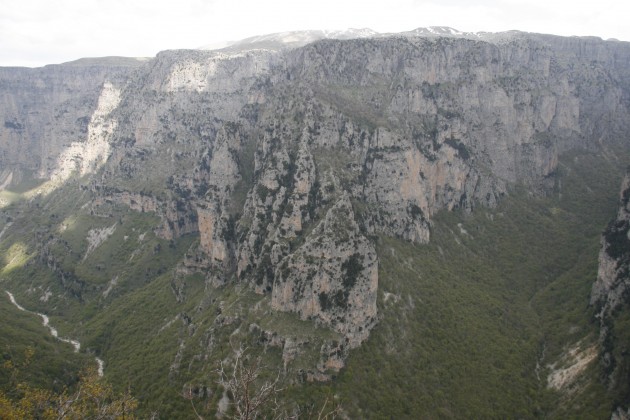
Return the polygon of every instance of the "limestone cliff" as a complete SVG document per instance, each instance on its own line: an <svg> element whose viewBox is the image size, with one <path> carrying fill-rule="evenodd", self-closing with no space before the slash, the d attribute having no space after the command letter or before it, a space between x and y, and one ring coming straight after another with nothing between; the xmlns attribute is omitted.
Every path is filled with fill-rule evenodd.
<svg viewBox="0 0 630 420"><path fill-rule="evenodd" d="M17 68L0 68L0 171L5 177L14 171L14 177L18 177L26 171L39 178L65 178L76 169L83 175L103 163L110 156L107 147L107 137L116 129L115 120L106 118L118 104L120 91L134 70L143 64L142 60L119 58L104 59L87 59L60 65L52 65L37 69Z"/></svg>
<svg viewBox="0 0 630 420"><path fill-rule="evenodd" d="M620 42L514 33L479 36L415 32L400 35L341 40L328 39L288 48L265 49L260 42L221 51L167 51L146 62L79 63L35 69L0 69L0 183L26 170L60 182L76 174L83 177L95 209L111 200L135 210L155 212L162 221L154 230L163 238L175 239L186 234L199 234L199 242L181 264L181 272L203 272L208 286L243 284L269 296L274 310L290 312L330 328L344 337L342 346L357 347L377 322L378 257L373 243L379 235L396 236L419 244L430 241L432 219L438 211L493 206L517 183L527 185L534 194L546 194L554 184L559 153L576 148L596 149L625 138L630 128L630 45ZM614 288L616 280L605 280L605 267L599 289ZM340 343L331 343L323 353L335 354Z"/></svg>
<svg viewBox="0 0 630 420"><path fill-rule="evenodd" d="M625 356L630 345L624 337L623 320L627 315L629 307L630 285L630 173L627 173L622 184L617 217L609 223L602 236L597 279L593 285L591 296L591 304L595 307L600 324L600 359L608 386L618 394L619 401L627 403L630 393L625 375L628 368L628 362ZM621 407L615 415L622 419L625 411Z"/></svg>
<svg viewBox="0 0 630 420"><path fill-rule="evenodd" d="M355 347L365 340L376 321L377 313L376 302L378 282L378 271L376 251L371 243L362 235L356 222L349 198L344 196L328 210L323 220L318 224L302 246L279 262L275 270L272 297L272 308L279 310L296 312L304 319L313 319L331 327L348 339L349 347Z"/></svg>
<svg viewBox="0 0 630 420"><path fill-rule="evenodd" d="M593 286L591 297L591 303L600 307L599 317L609 316L614 310L627 303L627 295L630 290L630 182L630 175L627 174L623 181L620 196L620 205L616 219L609 224L602 236L602 245L599 256L599 266L597 280Z"/></svg>

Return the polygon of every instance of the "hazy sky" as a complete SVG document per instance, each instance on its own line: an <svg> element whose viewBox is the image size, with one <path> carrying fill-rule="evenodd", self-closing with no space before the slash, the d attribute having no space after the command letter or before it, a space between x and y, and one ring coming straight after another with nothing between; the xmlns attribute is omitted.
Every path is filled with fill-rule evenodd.
<svg viewBox="0 0 630 420"><path fill-rule="evenodd" d="M360 1L330 0L72 0L2 0L0 4L0 66L37 66L68 61L83 57L115 55L130 56L152 56L164 49L191 48L268 33L305 29L329 29L370 28L380 32L399 32L427 26L448 26L464 31L501 31L514 29L562 35L591 35L630 41L630 2L626 0L587 0L364 0Z"/></svg>

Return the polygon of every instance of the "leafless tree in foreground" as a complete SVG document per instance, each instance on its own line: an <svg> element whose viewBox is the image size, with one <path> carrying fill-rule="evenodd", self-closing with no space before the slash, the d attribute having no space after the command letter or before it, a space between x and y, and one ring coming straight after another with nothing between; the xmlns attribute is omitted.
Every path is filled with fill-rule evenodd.
<svg viewBox="0 0 630 420"><path fill-rule="evenodd" d="M260 381L260 377L266 368L262 365L260 357L250 358L246 356L247 348L241 347L234 350L234 363L232 368L226 368L223 362L218 370L219 378L218 383L231 395L236 413L235 418L242 420L257 419L264 409L278 414L279 409L278 395L284 390L279 387L280 372L271 380Z"/></svg>
<svg viewBox="0 0 630 420"><path fill-rule="evenodd" d="M285 388L280 388L280 369L272 379L263 380L264 376L269 372L268 367L263 364L260 357L251 357L247 354L248 348L241 345L238 349L233 349L233 363L222 362L217 370L218 377L217 384L224 389L231 400L234 410L232 414L226 414L226 417L241 420L251 420L263 417L274 420L287 419L305 419L332 420L340 417L341 408L332 397L326 398L321 408L316 406L287 408L282 402L281 395ZM189 399L196 416L200 420L204 418L195 407L192 389L184 393L184 398Z"/></svg>

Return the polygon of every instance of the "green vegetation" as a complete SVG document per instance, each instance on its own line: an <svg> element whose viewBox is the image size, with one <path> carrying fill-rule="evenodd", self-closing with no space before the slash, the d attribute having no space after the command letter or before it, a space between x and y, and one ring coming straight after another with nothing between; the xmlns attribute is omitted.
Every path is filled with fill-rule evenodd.
<svg viewBox="0 0 630 420"><path fill-rule="evenodd" d="M451 138L444 140L444 143L455 149L458 153L459 157L463 160L467 160L470 159L470 153L468 149L460 140L452 138Z"/></svg>
<svg viewBox="0 0 630 420"><path fill-rule="evenodd" d="M300 369L311 369L318 363L322 342L339 339L337 334L291 315L272 311L268 299L245 288L231 286L220 289L209 289L202 274L187 275L178 273L176 268L186 253L198 244L198 235L190 235L170 240L158 238L153 231L161 222L155 214L134 212L125 206L111 203L98 206L87 205L93 195L78 181L71 181L56 192L26 201L19 198L4 211L0 226L7 229L0 241L2 287L14 293L24 307L47 314L62 336L78 339L82 344L80 353L74 354L70 346L54 341L33 315L29 321L34 324L35 332L27 334L28 329L18 322L25 314L7 305L10 312L2 319L16 319L15 334L10 325L2 326L12 347L5 350L5 359L18 362L25 348L34 348L38 355L25 371L24 375L34 375L30 384L59 392L66 386L76 383L79 370L96 355L105 361L105 374L116 392L130 391L138 400L140 416L148 417L155 412L167 418L191 418L193 406L181 395L184 387L207 390L199 396L208 407L209 413L215 412L222 392L217 383L216 370L235 344L242 343L263 352L262 362L275 368L282 365L281 349L284 337L291 337L301 348L291 365L293 378ZM17 398L15 385L7 375L0 377L0 386ZM66 352L51 350L49 344L69 347Z"/></svg>
<svg viewBox="0 0 630 420"><path fill-rule="evenodd" d="M524 188L515 188L496 210L477 208L473 215L443 212L434 219L431 244L418 246L382 236L377 243L380 261L379 284L379 308L381 320L366 343L350 353L347 365L331 386L351 418L520 418L551 417L607 418L613 408L613 400L600 381L599 364L593 363L578 383L578 391L567 395L547 388L548 365L556 362L565 351L580 342L589 346L597 341L598 325L588 304L591 286L596 276L600 234L615 212L623 165L612 164L606 159L585 153L576 153L564 157L561 164L562 187L549 198L532 198ZM321 385L310 385L293 391L296 401L315 391Z"/></svg>
<svg viewBox="0 0 630 420"><path fill-rule="evenodd" d="M389 97L388 88L392 82L391 80L380 80L375 82L372 86L349 87L345 85L334 85L320 86L316 91L316 96L320 99L332 105L348 116L359 125L367 127L371 130L381 127L391 127L391 123L385 114L382 104L390 102L392 97Z"/></svg>
<svg viewBox="0 0 630 420"><path fill-rule="evenodd" d="M15 179L12 179L12 183L4 189L0 190L0 208L2 208L30 197L37 193L38 188L44 186L44 180L36 178L31 171L24 170L16 175L20 181L15 183Z"/></svg>
<svg viewBox="0 0 630 420"><path fill-rule="evenodd" d="M78 374L78 366L90 364L95 364L93 358L83 353L75 353L73 348L70 344L61 342L50 335L48 329L42 325L40 317L32 313L21 311L11 303L7 294L2 290L0 297L0 319L2 319L2 334L0 334L0 390L10 395L17 383L49 389L58 392L62 391L64 387L75 382ZM19 376L16 375L15 369L19 370Z"/></svg>
<svg viewBox="0 0 630 420"><path fill-rule="evenodd" d="M361 262L361 254L355 253L342 263L341 268L344 273L343 282L342 280L343 285L346 290L351 289L355 285L359 275L364 268Z"/></svg>
<svg viewBox="0 0 630 420"><path fill-rule="evenodd" d="M431 244L421 246L383 236L376 239L379 258L379 323L363 346L350 352L346 367L328 383L304 383L318 361L323 344L338 342L339 335L289 314L272 311L268 297L257 295L246 287L230 285L217 289L208 286L203 274L188 274L175 267L199 241L195 234L169 241L156 237L152 230L160 221L155 215L133 212L123 206L84 207L91 195L77 184L69 184L59 193L27 202L16 202L7 208L0 228L8 227L0 243L3 258L2 286L14 292L23 306L47 313L62 335L81 340L81 354L66 354L49 346L65 346L42 334L35 318L30 320L34 333L17 323L25 314L0 301L3 319L16 319L10 354L17 364L26 347L32 346L49 367L32 378L34 385L55 387L76 382L77 371L94 353L105 360L106 378L118 393L128 389L138 399L138 415L148 417L154 412L165 418L191 418L195 406L211 418L223 395L216 369L242 343L268 369L261 378L268 381L281 371L282 398L297 407L320 407L333 395L350 418L506 418L563 417L602 418L609 416L615 402L600 381L600 366L594 362L577 383L577 391L567 394L546 388L546 378L553 364L580 342L585 348L597 343L598 325L588 304L591 285L595 278L601 231L614 216L623 165L585 152L564 156L558 172L558 185L551 197L533 198L524 187L515 187L496 209L477 208L474 213L442 212L433 219ZM344 283L352 285L363 265L355 255L343 263ZM105 229L112 231L88 253L89 231ZM288 337L298 344L293 360L282 354L282 343ZM617 319L616 340L627 343L624 314ZM343 304L344 296L319 295L322 306ZM21 235L38 225L34 237ZM5 375L0 386L11 386ZM36 256L46 250L45 258Z"/></svg>
<svg viewBox="0 0 630 420"><path fill-rule="evenodd" d="M137 407L137 401L128 393L116 394L108 383L99 376L96 368L89 368L83 371L78 382L70 393L67 389L57 392L20 383L12 390L15 395L7 395L0 389L0 418L7 420L55 420L67 418L74 419L135 419L134 413ZM18 368L12 368L12 371L19 373ZM29 357L35 353L28 353Z"/></svg>
<svg viewBox="0 0 630 420"><path fill-rule="evenodd" d="M609 329L607 339L604 344L605 351L611 351L612 359L616 362L612 365L606 365L606 373L614 373L615 386L611 391L612 396L615 406L627 407L630 394L630 383L627 378L630 378L630 364L627 359L630 349L630 312L626 303L625 308L616 311L606 323Z"/></svg>

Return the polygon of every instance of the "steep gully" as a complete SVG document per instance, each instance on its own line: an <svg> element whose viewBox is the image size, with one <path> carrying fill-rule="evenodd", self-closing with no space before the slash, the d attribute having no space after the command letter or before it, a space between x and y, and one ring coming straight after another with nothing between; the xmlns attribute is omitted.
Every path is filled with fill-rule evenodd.
<svg viewBox="0 0 630 420"><path fill-rule="evenodd" d="M14 296L11 292L5 290L12 304L17 308L22 311L34 314L38 316L42 319L42 325L48 328L50 334L58 340L62 342L71 344L74 348L75 352L79 352L81 345L79 341L67 338L61 337L58 335L58 331L50 325L48 316L40 313L27 310L18 303L17 302ZM98 365L98 375L103 377L104 371L104 361L96 356L95 359Z"/></svg>

